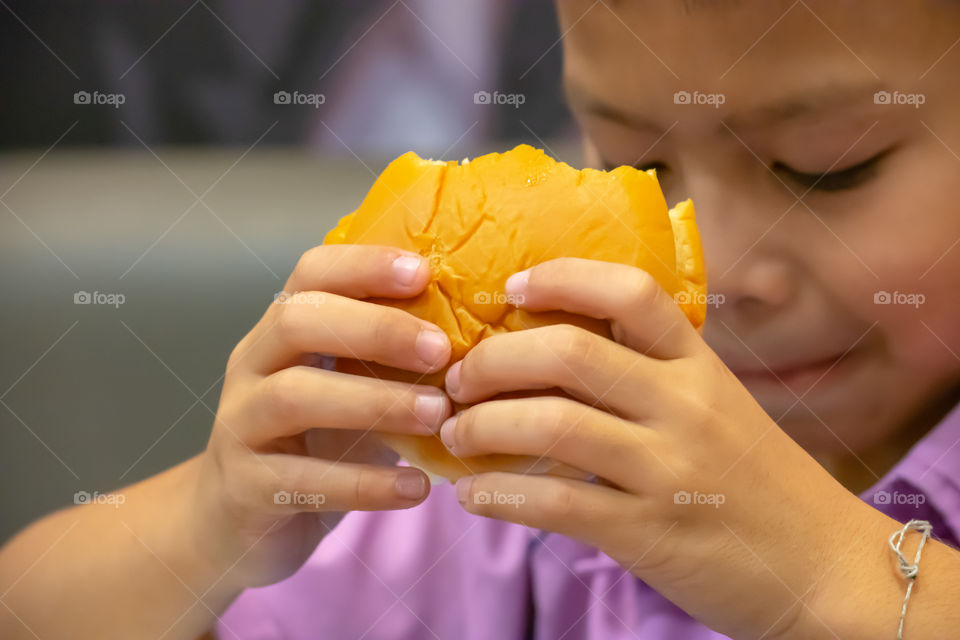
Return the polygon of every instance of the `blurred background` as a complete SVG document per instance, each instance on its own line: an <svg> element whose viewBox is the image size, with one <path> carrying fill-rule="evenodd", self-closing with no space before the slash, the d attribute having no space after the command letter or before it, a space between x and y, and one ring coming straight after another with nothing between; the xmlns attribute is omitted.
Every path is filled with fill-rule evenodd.
<svg viewBox="0 0 960 640"><path fill-rule="evenodd" d="M577 134L562 99L559 35L551 0L286 1L281 3L235 0L76 2L2 0L0 8L0 286L3 343L0 364L0 544L40 515L152 475L203 449L217 407L223 371L231 349L265 311L302 252L319 243L338 218L355 208L387 161L407 150L438 159L461 159L527 142L578 165Z"/></svg>

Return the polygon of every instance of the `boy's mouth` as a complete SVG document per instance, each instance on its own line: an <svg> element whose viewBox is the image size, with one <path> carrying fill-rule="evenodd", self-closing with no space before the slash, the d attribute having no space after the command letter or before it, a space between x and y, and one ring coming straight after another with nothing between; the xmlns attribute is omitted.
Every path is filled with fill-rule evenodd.
<svg viewBox="0 0 960 640"><path fill-rule="evenodd" d="M780 389L787 388L799 397L822 385L828 385L846 373L853 361L858 359L858 350L854 349L847 352L839 352L828 356L766 364L758 363L740 367L731 365L731 370L745 386L765 389L772 386Z"/></svg>

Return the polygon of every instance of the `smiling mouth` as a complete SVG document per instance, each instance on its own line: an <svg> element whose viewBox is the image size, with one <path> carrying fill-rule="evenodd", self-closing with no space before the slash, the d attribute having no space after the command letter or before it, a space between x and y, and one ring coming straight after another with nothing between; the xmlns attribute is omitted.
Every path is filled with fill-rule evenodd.
<svg viewBox="0 0 960 640"><path fill-rule="evenodd" d="M857 349L846 353L839 353L828 357L797 363L778 365L746 367L731 370L745 386L787 388L798 394L810 391L813 387L828 386L847 373L853 361L858 359Z"/></svg>

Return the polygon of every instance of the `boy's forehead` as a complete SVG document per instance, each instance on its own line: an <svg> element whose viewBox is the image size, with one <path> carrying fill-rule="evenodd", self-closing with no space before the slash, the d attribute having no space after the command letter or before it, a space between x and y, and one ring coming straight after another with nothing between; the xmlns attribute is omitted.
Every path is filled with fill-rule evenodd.
<svg viewBox="0 0 960 640"><path fill-rule="evenodd" d="M564 54L564 75L572 97L582 94L616 104L653 93L660 97L678 90L720 92L762 106L770 117L796 114L822 103L839 102L853 94L868 95L885 84L915 83L926 67L956 39L956 27L960 20L959 1L947 17L918 11L918 2L879 0L867 12L861 3L809 1L790 4L765 0L706 0L691 3L644 0L590 2L578 0L558 0ZM775 99L783 104L763 106Z"/></svg>

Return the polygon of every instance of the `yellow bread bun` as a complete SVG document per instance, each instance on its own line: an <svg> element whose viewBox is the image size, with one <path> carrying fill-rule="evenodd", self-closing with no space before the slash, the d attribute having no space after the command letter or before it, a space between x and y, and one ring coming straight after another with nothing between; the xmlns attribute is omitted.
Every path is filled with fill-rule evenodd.
<svg viewBox="0 0 960 640"><path fill-rule="evenodd" d="M504 283L510 275L556 257L575 257L634 265L650 273L676 300L695 328L704 322L706 283L704 262L692 204L688 199L669 211L654 172L623 167L607 172L590 169L579 171L530 146L521 145L508 152L488 154L464 163L423 160L411 151L392 161L379 177L358 209L343 218L325 238L325 244L370 244L392 246L415 252L429 259L433 276L422 294L407 300L375 299L438 325L450 338L452 349L451 364L461 359L471 347L490 335L558 323L575 324L609 337L609 323L562 312L528 312L516 307L504 294ZM379 435L413 466L452 480L468 474L492 471L572 473L556 462L520 456L498 454L456 459L435 436ZM338 359L337 370L388 379L431 384L443 388L443 372L424 376L371 363Z"/></svg>

